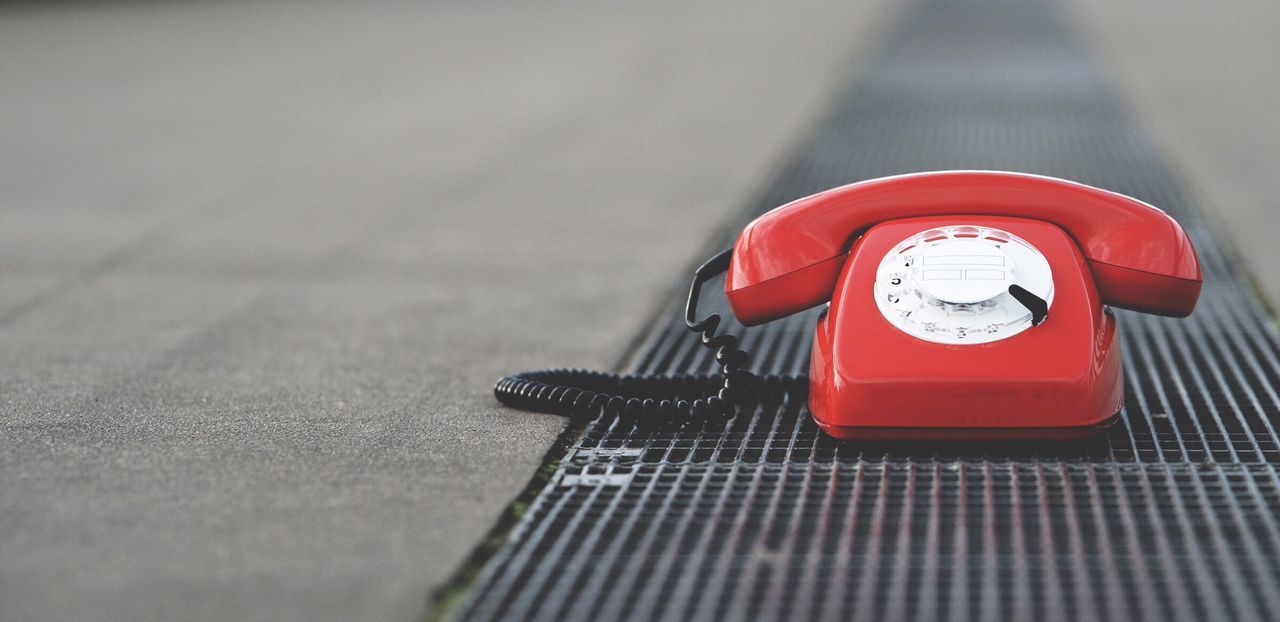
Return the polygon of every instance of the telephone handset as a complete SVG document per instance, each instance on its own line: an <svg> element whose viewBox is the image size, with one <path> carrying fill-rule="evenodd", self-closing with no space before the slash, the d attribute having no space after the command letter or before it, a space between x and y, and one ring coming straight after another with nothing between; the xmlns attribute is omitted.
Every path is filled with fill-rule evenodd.
<svg viewBox="0 0 1280 622"><path fill-rule="evenodd" d="M792 202L762 215L744 229L735 246L726 289L737 318L748 326L786 315L827 301L852 243L864 230L879 222L912 217L937 216L1005 216L1046 221L1061 227L1078 243L1105 304L1160 315L1184 317L1192 312L1201 286L1201 271L1191 242L1177 222L1157 208L1127 196L1060 179L1019 173L990 171L942 171L881 178L835 188Z"/></svg>
<svg viewBox="0 0 1280 622"><path fill-rule="evenodd" d="M734 405L784 394L803 398L804 389L772 378L759 383L740 370L747 358L731 335L716 335L719 317L695 319L700 285L726 269L725 292L738 321L750 326L829 302L816 325L808 384L808 404L818 426L833 437L849 439L1075 438L1094 434L1112 422L1122 406L1121 366L1115 319L1107 305L1174 317L1190 315L1200 292L1202 275L1191 241L1176 221L1159 209L1130 197L1060 179L998 171L939 171L875 179L828 190L787 204L758 217L743 230L732 250L716 256L699 270L690 293L686 322L716 354L724 372L723 387L714 397L692 400L618 395L645 379L560 370L505 377L494 390L505 403L556 412L610 411L632 417L732 412ZM688 393L689 382L667 379L670 391Z"/></svg>

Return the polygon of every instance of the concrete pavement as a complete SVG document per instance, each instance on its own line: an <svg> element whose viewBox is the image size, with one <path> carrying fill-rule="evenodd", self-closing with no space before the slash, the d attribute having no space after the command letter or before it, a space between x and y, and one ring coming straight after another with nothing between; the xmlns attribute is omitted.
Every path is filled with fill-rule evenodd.
<svg viewBox="0 0 1280 622"><path fill-rule="evenodd" d="M1130 0L1122 2L1088 0L1078 4L1077 19L1131 101L1135 111L1219 228L1224 239L1231 240L1273 308L1280 298L1280 185L1280 42L1275 33L1280 24L1280 5L1262 0L1238 0L1227 3L1207 3L1190 0Z"/></svg>
<svg viewBox="0 0 1280 622"><path fill-rule="evenodd" d="M565 421L497 408L488 389L501 373L539 366L609 367L715 226L746 201L844 78L877 20L874 4L824 1L804 5L519 3L99 3L0 6L0 620L413 619L528 479Z"/></svg>

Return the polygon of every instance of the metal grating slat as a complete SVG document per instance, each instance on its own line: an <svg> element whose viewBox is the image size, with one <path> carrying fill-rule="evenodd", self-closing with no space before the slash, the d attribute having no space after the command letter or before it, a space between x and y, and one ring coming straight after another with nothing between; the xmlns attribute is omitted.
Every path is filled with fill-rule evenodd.
<svg viewBox="0 0 1280 622"><path fill-rule="evenodd" d="M764 407L726 422L639 431L602 419L588 423L557 472L485 571L458 614L461 619L806 619L905 620L1254 619L1280 616L1280 393L1280 342L1272 319L1112 87L1077 39L1069 16L1048 0L921 0L901 9L897 24L818 130L743 218L826 187L889 174L948 168L1012 169L1070 178L1135 196L1171 211L1188 229L1204 262L1206 284L1197 312L1184 321L1120 311L1127 403L1119 424L1098 439L1067 443L841 443L820 435L803 408ZM629 369L646 375L713 370L712 358L681 328L675 291L669 319L647 329ZM757 372L805 374L815 310L745 332Z"/></svg>

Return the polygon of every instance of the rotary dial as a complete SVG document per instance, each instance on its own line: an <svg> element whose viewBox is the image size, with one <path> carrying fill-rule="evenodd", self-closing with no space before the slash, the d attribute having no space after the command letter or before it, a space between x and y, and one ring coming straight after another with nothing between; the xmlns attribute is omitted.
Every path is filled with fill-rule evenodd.
<svg viewBox="0 0 1280 622"><path fill-rule="evenodd" d="M1005 231L981 226L958 225L930 229L909 237L888 252L879 265L873 290L876 304L884 318L897 328L920 339L947 344L980 344L1011 337L1043 321L1052 303L1053 293L1052 271L1045 257L1029 243Z"/></svg>

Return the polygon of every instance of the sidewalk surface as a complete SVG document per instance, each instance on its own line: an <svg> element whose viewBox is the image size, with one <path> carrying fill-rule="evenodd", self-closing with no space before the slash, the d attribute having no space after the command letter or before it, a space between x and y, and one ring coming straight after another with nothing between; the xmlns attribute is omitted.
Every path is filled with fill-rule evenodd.
<svg viewBox="0 0 1280 622"><path fill-rule="evenodd" d="M1280 179L1280 47L1280 3L1263 0L1239 0L1225 4L1180 0L1133 0L1126 2L1087 0L1078 5L1080 21L1098 48L1097 53L1123 85L1137 115L1150 129L1160 147L1221 229L1221 238L1231 241L1274 310L1280 297Z"/></svg>
<svg viewBox="0 0 1280 622"><path fill-rule="evenodd" d="M488 390L506 372L546 366L610 367L714 229L748 201L858 63L889 11L884 0L751 6L725 1L687 3L666 0L643 3L216 3L66 3L0 6L0 619L413 620L528 480L565 422L559 418L499 409ZM1280 80L1274 6L1254 1L1232 5L1088 2L1068 4L1194 191L1218 214L1274 301L1280 293L1275 197L1280 195Z"/></svg>
<svg viewBox="0 0 1280 622"><path fill-rule="evenodd" d="M358 3L61 3L0 9L0 620L414 619L528 480L565 422L559 418L498 409L489 389L502 373L540 366L610 367L714 228L762 186L773 165L817 116L876 22L873 4L826 2L751 8L735 2L598 4Z"/></svg>

